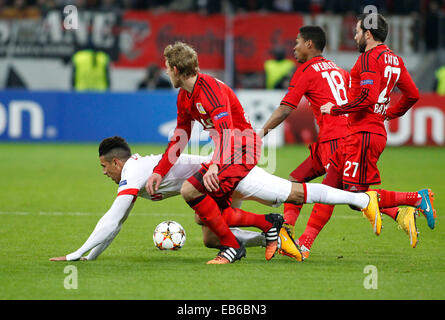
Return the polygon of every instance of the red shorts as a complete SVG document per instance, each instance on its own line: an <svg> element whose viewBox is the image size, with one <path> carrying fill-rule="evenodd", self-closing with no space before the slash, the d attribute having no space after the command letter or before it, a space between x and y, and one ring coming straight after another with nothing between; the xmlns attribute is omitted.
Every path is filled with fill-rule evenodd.
<svg viewBox="0 0 445 320"><path fill-rule="evenodd" d="M292 172L291 172L290 176L299 182L308 182L326 173L326 169L329 163L331 156L335 153L337 149L341 147L344 142L344 138L340 138L321 142L317 142L313 143L309 146L310 152L310 156L305 160Z"/></svg>
<svg viewBox="0 0 445 320"><path fill-rule="evenodd" d="M220 188L216 191L210 192L206 189L203 183L203 177L206 173L209 167L209 164L202 164L201 169L186 181L190 182L200 193L207 194L213 198L217 203L223 209L231 205L231 197L234 190L238 184L251 170L256 164L226 164L221 166L218 172L219 184Z"/></svg>
<svg viewBox="0 0 445 320"><path fill-rule="evenodd" d="M358 132L345 138L343 147L339 149L332 157L330 161L330 166L334 166L336 171L342 174L343 189L352 191L366 189L367 186L379 184L381 183L380 173L377 167L377 163L386 145L386 137L382 135L368 132Z"/></svg>

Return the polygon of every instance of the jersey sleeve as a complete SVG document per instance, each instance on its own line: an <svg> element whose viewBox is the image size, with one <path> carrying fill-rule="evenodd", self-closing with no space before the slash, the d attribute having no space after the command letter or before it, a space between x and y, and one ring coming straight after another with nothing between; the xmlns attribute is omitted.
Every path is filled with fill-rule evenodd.
<svg viewBox="0 0 445 320"><path fill-rule="evenodd" d="M92 233L83 245L76 251L67 255L66 258L69 261L80 259L85 253L98 246L101 246L100 250L95 253L96 258L111 242L120 230L123 223L133 207L132 197L128 196L116 197L111 207L98 222ZM107 246L102 246L105 242Z"/></svg>
<svg viewBox="0 0 445 320"><path fill-rule="evenodd" d="M402 96L398 102L394 105L388 108L386 115L388 119L393 119L402 116L418 101L419 97L419 91L410 75L407 70L405 66L402 61L401 74L399 79L396 85L400 90L402 92Z"/></svg>
<svg viewBox="0 0 445 320"><path fill-rule="evenodd" d="M299 74L296 72L293 77L291 82L288 88L288 91L280 103L280 105L285 105L296 109L301 99L307 90L310 82L307 76L305 77L303 73Z"/></svg>
<svg viewBox="0 0 445 320"><path fill-rule="evenodd" d="M376 59L368 54L364 53L358 60L354 68L359 68L360 76L360 81L359 83L360 89L357 96L349 97L349 102L341 106L334 106L331 110L331 115L339 115L359 111L377 103L379 96L381 78L378 65Z"/></svg>
<svg viewBox="0 0 445 320"><path fill-rule="evenodd" d="M141 172L140 167L136 165L135 161L140 161L142 160L129 159L125 165L122 171L121 178L117 192L117 196L126 195L132 195L135 197L133 201L135 201L140 189L144 187L147 179L147 173Z"/></svg>
<svg viewBox="0 0 445 320"><path fill-rule="evenodd" d="M175 129L174 133L158 165L154 168L153 173L157 173L164 177L175 163L186 146L190 138L192 127L193 120L190 115L183 111L180 105L179 98L178 94L178 106L177 125Z"/></svg>

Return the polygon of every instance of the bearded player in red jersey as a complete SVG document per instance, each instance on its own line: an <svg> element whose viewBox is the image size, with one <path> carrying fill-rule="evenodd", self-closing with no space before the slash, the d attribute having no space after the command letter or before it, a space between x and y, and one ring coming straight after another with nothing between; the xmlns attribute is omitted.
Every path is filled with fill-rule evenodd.
<svg viewBox="0 0 445 320"><path fill-rule="evenodd" d="M349 103L341 105L337 103L328 102L321 107L321 113L337 116L349 113L348 120L349 134L345 139L343 148L337 150L331 159L326 178L336 180L343 184L343 190L354 191L360 191L369 190L369 186L381 183L377 162L386 145L387 136L384 121L402 116L419 100L419 92L407 70L401 57L398 56L383 43L388 33L388 24L381 14L372 13L361 15L357 21L355 38L359 50L361 54L351 71L351 86L348 96ZM414 212L416 208L424 214L431 229L435 227L436 212L433 206L433 194L430 189L423 189L417 192L396 192L378 189L379 199L379 205L381 212L390 216L403 225L404 229L410 236L411 246L415 247L417 243L417 231ZM389 107L390 94L396 86L402 93L401 100ZM407 208L398 208L399 205L411 206Z"/></svg>
<svg viewBox="0 0 445 320"><path fill-rule="evenodd" d="M214 155L210 163L203 164L201 169L181 185L181 195L203 223L218 237L222 248L215 259L208 261L208 264L224 264L231 263L245 256L245 248L237 240L229 228L227 221L238 226L256 226L266 233L266 259L270 260L276 252L279 232L284 218L279 214L260 215L237 209L241 214L230 207L232 193L241 179L245 177L258 162L261 152L261 141L252 128L243 109L234 92L224 83L208 75L199 73L198 58L194 49L185 43L178 42L165 48L164 54L167 72L174 87L180 88L177 101L178 112L177 125L173 137L161 159L146 184L146 189L149 194L155 194L163 178L169 171L189 141L193 120L199 121L210 134L215 145Z"/></svg>
<svg viewBox="0 0 445 320"><path fill-rule="evenodd" d="M293 109L297 107L303 95L309 100L320 130L318 141L310 145L311 154L301 165L290 174L290 180L294 181L305 182L309 181L324 174L329 164L329 159L337 149L342 148L344 139L348 134L347 119L344 115L336 117L320 113L320 107L328 101L340 105L348 102L347 91L349 84L349 76L347 72L337 67L333 62L323 58L322 52L326 42L325 32L319 26L306 26L301 28L294 49L295 58L302 64L294 74L288 92L277 109L265 125L263 129L265 134L283 121ZM298 240L304 256L307 257L312 244L318 234L331 217L334 206L324 204L315 204L305 230ZM284 209L285 226L289 227L288 231L293 237L293 229L301 209L302 205L286 203ZM324 179L322 183L339 188L343 186L330 175L331 179L327 180L328 176ZM406 227L406 219L400 219L397 221L407 233L410 226ZM400 215L414 220L414 211L410 211ZM415 227L411 233L418 235ZM373 227L377 227L376 222Z"/></svg>

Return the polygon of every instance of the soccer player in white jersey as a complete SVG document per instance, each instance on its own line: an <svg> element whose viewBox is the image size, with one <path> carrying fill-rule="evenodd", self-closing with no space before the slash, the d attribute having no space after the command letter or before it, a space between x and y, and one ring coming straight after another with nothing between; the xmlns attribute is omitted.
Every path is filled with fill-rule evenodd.
<svg viewBox="0 0 445 320"><path fill-rule="evenodd" d="M131 150L126 141L120 137L110 137L102 141L99 147L99 158L104 174L111 178L118 186L118 194L111 207L98 222L91 235L79 249L65 256L55 257L49 260L54 261L94 260L107 248L119 232L124 222L127 218L138 196L156 201L180 194L182 183L201 168L201 163L207 161L209 157L203 157L185 154L181 156L163 180L156 194L152 196L147 193L145 187L146 182L162 155L154 155L142 157L138 154L131 154ZM285 202L298 203L312 203L345 204L360 208L372 224L380 214L377 203L367 193L351 193L320 184L308 183L304 184L294 183L270 174L256 166L238 185L234 194L234 202L245 200L254 200L270 206L278 206ZM245 230L236 230L235 235L245 242L251 241L256 245L261 245L262 241L258 233ZM204 244L208 247L218 247L217 238L212 236L207 227L203 225ZM301 261L302 257L298 247L293 248L288 245L288 254ZM294 245L293 240L281 238L282 248L284 243ZM88 256L83 256L88 252Z"/></svg>

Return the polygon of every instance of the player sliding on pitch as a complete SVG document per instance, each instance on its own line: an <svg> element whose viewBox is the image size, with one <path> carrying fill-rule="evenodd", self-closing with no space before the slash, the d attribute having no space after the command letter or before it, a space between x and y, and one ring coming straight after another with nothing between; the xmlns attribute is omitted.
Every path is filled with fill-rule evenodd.
<svg viewBox="0 0 445 320"><path fill-rule="evenodd" d="M104 173L119 185L117 195L111 207L98 222L94 230L84 244L77 250L65 256L50 258L50 261L94 260L108 247L120 231L132 208L138 196L155 201L161 200L180 194L181 188L184 182L199 171L202 163L209 161L209 157L203 157L185 154L180 156L161 182L155 195L151 195L145 191L146 182L161 159L162 155L154 155L142 157L138 154L132 154L130 148L124 139L120 137L110 137L102 141L99 147L99 159ZM295 183L272 175L260 168L255 166L245 178L241 180L234 192L234 203L238 200L254 200L270 206L277 206L285 202L296 203L312 203L345 204L360 208L372 223L381 217L375 197L371 197L364 193L351 193L320 184L309 183L305 184ZM245 230L232 230L241 244L250 242L258 246L262 244L261 234ZM302 260L301 254L291 238L281 238L281 249L298 260ZM219 247L220 245L207 227L203 226L204 243L209 247ZM223 214L229 226L240 226L233 218L229 219ZM244 213L242 209L234 208L235 213L241 220Z"/></svg>

